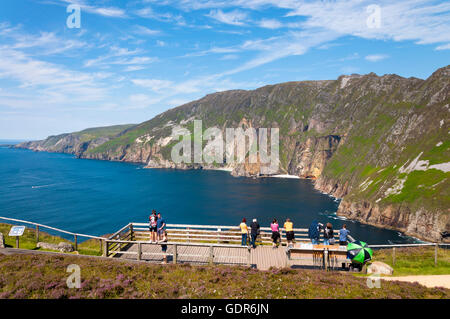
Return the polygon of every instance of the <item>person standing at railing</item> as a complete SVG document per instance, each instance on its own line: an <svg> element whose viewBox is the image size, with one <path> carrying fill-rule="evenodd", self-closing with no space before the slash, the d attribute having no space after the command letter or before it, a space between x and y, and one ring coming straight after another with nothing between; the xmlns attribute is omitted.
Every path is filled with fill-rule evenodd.
<svg viewBox="0 0 450 319"><path fill-rule="evenodd" d="M331 223L327 223L325 228L324 229L324 234L323 232L324 240L324 245L334 245L334 233L333 228Z"/></svg>
<svg viewBox="0 0 450 319"><path fill-rule="evenodd" d="M313 245L318 245L320 240L320 231L323 227L323 224L320 223L315 220L313 220L308 230L308 237L310 238Z"/></svg>
<svg viewBox="0 0 450 319"><path fill-rule="evenodd" d="M251 246L254 248L256 248L256 239L260 232L260 227L259 223L258 223L256 218L255 218L250 226L251 230Z"/></svg>
<svg viewBox="0 0 450 319"><path fill-rule="evenodd" d="M280 238L279 225L276 219L273 219L273 221L270 226L272 231L273 248L278 248L279 240Z"/></svg>
<svg viewBox="0 0 450 319"><path fill-rule="evenodd" d="M164 232L166 227L166 223L164 218L161 217L161 213L158 213L157 217L157 229L158 241L161 241L163 238Z"/></svg>
<svg viewBox="0 0 450 319"><path fill-rule="evenodd" d="M342 229L339 230L339 245L344 246L346 246L348 244L348 240L347 237L349 236L349 232L346 228L346 224L344 224Z"/></svg>
<svg viewBox="0 0 450 319"><path fill-rule="evenodd" d="M157 220L158 218L155 210L153 208L152 213L149 217L149 225L151 237L151 242L157 242Z"/></svg>
<svg viewBox="0 0 450 319"><path fill-rule="evenodd" d="M248 227L246 223L246 218L243 218L242 221L239 226L240 226L242 238L242 242L241 244L242 246L246 246L247 245Z"/></svg>
<svg viewBox="0 0 450 319"><path fill-rule="evenodd" d="M287 218L285 223L284 224L284 229L286 233L286 236L288 248L289 248L293 247L292 242L293 242L295 238L293 228L293 222L291 222L290 218Z"/></svg>

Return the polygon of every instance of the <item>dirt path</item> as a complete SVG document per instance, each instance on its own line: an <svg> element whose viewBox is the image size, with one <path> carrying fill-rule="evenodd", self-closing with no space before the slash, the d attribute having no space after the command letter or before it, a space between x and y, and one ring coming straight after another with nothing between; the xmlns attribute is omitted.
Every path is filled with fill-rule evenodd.
<svg viewBox="0 0 450 319"><path fill-rule="evenodd" d="M410 276L388 277L381 277L382 280L398 281L413 282L417 282L420 284L430 288L439 287L444 287L448 289L450 289L450 275L419 275L417 276Z"/></svg>

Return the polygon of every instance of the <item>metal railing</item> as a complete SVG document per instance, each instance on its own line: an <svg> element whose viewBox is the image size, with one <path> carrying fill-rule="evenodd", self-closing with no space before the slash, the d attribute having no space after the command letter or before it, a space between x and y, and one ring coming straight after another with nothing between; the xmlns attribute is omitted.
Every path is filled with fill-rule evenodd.
<svg viewBox="0 0 450 319"><path fill-rule="evenodd" d="M155 255L164 257L171 256L173 259L173 263L177 263L180 257L202 257L207 258L209 264L213 264L217 258L225 257L233 259L241 259L238 263L250 265L251 261L251 252L248 247L237 244L241 242L240 226L206 225L168 224L166 225L169 241L166 242L152 243L150 239L149 223L139 223L133 222L126 225L108 237L102 237L72 232L41 224L33 222L0 216L1 219L17 223L27 224L35 226L36 241L39 242L39 229L43 228L73 236L75 249L78 250L78 238L81 237L99 240L100 250L103 257L112 257L118 255L129 255L136 256L136 260L141 260L146 256L153 256ZM395 248L408 247L435 246L435 264L437 264L438 246L448 247L450 244L440 243L420 243L413 244L369 245L374 249L393 249L393 259L395 265ZM243 256L224 256L214 255L217 248L245 249L248 252ZM257 243L262 245L272 243L271 237L272 233L270 227L261 227ZM183 254L179 253L179 247L208 247L207 253L201 255ZM172 253L162 252L145 252L142 248L147 245L166 245L172 247ZM308 229L302 228L294 228L295 238L297 242L309 242L307 235ZM280 228L281 242L286 242L285 231ZM133 245L137 245L137 251L129 250ZM335 231L335 239L339 237ZM354 240L350 236L349 240Z"/></svg>

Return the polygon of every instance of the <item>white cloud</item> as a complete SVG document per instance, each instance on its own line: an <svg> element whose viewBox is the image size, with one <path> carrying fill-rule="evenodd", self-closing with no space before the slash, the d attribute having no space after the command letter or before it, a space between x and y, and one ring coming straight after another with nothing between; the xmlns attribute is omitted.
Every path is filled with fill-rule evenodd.
<svg viewBox="0 0 450 319"><path fill-rule="evenodd" d="M157 30L153 30L143 26L137 25L134 30L134 31L136 34L145 35L151 35L149 36L157 35L161 33L161 31Z"/></svg>
<svg viewBox="0 0 450 319"><path fill-rule="evenodd" d="M382 54L374 54L365 56L366 61L374 62L377 62L385 59L389 57L388 55Z"/></svg>
<svg viewBox="0 0 450 319"><path fill-rule="evenodd" d="M283 26L282 23L277 20L273 19L263 19L259 22L259 26L263 28L272 29L277 29L282 27Z"/></svg>
<svg viewBox="0 0 450 319"><path fill-rule="evenodd" d="M244 21L247 17L246 13L238 10L234 10L229 12L223 12L223 11L219 9L220 10L212 10L205 16L207 16L214 19L218 21L226 24L238 26L242 26L245 25Z"/></svg>
<svg viewBox="0 0 450 319"><path fill-rule="evenodd" d="M436 47L435 50L450 50L450 43L442 45Z"/></svg>

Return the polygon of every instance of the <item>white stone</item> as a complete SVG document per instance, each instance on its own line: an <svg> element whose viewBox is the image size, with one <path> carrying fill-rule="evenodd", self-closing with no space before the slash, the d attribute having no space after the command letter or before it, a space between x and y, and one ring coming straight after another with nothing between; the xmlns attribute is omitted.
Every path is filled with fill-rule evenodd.
<svg viewBox="0 0 450 319"><path fill-rule="evenodd" d="M367 268L367 274L375 274L392 275L393 273L393 268L386 264L382 262L378 261L373 261Z"/></svg>

